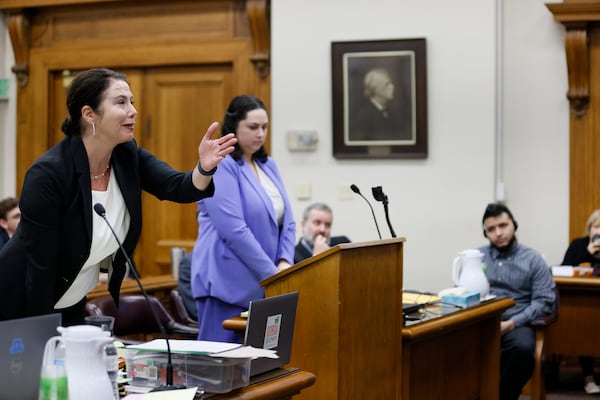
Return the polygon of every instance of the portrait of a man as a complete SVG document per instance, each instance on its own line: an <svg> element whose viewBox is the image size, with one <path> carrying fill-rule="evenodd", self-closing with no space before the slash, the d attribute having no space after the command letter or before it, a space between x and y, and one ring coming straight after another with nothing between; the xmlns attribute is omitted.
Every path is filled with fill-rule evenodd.
<svg viewBox="0 0 600 400"><path fill-rule="evenodd" d="M372 40L348 42L332 42L331 52L332 58L332 81L333 157L340 159L373 158L377 159L410 158L427 158L428 137L427 132L427 91L426 40L422 38L408 39Z"/></svg>
<svg viewBox="0 0 600 400"><path fill-rule="evenodd" d="M415 142L414 95L413 64L411 54L395 54L370 56L366 54L349 55L347 62L347 80L348 95L347 100L346 145L381 144L386 145L410 144Z"/></svg>

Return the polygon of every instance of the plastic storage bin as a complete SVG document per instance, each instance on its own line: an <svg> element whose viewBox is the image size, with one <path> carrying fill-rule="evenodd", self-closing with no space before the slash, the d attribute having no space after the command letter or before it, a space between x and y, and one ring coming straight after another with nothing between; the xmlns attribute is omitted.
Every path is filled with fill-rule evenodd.
<svg viewBox="0 0 600 400"><path fill-rule="evenodd" d="M173 379L173 384L182 384L188 387L196 386L209 393L224 393L248 385L250 372L250 358L220 358L204 355L172 353ZM128 349L125 353L126 369L132 385L151 387L155 387L166 383L167 354L163 352L157 352Z"/></svg>

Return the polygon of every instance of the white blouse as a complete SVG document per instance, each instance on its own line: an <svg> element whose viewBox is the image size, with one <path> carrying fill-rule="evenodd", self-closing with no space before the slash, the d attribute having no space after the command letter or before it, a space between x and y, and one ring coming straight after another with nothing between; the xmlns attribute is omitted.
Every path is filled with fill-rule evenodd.
<svg viewBox="0 0 600 400"><path fill-rule="evenodd" d="M272 201L277 221L280 227L283 221L283 217L285 210L285 204L283 198L281 194L273 182L268 176L260 167L259 165L255 163L256 168L260 182Z"/></svg>
<svg viewBox="0 0 600 400"><path fill-rule="evenodd" d="M106 223L100 216L92 211L92 242L89 256L73 283L55 305L55 309L65 308L73 305L80 301L86 294L98 284L100 268L107 269L109 273L109 280L112 273L112 261L119 248L118 244ZM102 204L107 211L106 217L122 244L128 231L130 223L130 217L121 192L112 169L111 170L107 191L92 191L92 208L97 203Z"/></svg>

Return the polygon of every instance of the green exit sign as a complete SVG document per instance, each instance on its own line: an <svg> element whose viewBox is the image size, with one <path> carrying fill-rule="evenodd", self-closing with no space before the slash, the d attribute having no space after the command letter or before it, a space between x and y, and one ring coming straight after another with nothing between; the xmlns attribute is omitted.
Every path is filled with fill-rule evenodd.
<svg viewBox="0 0 600 400"><path fill-rule="evenodd" d="M8 98L9 90L9 80L6 78L0 78L0 98Z"/></svg>

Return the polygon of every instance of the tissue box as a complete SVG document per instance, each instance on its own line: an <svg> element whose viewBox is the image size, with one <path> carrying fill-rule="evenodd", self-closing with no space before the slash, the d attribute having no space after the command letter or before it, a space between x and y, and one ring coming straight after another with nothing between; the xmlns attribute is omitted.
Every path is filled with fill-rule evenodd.
<svg viewBox="0 0 600 400"><path fill-rule="evenodd" d="M445 304L450 304L455 305L461 307L469 307L480 303L480 293L476 292L470 292L462 294L447 294L441 296L441 300L442 304L447 303Z"/></svg>
<svg viewBox="0 0 600 400"><path fill-rule="evenodd" d="M182 384L188 387L197 386L210 393L225 393L249 384L250 368L250 358L222 358L196 354L184 354L172 353L173 384ZM127 374L132 385L151 387L157 387L162 383L166 383L167 354L163 352L144 351L131 349L126 349L125 356Z"/></svg>

